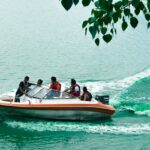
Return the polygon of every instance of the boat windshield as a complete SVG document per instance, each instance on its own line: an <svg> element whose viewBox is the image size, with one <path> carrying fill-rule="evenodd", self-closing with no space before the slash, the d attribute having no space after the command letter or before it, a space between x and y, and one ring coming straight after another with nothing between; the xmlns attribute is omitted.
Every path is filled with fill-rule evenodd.
<svg viewBox="0 0 150 150"><path fill-rule="evenodd" d="M39 87L37 86L35 87L27 93L27 96L34 98L40 98L38 99L44 98L44 96L48 93L49 89L46 87Z"/></svg>
<svg viewBox="0 0 150 150"><path fill-rule="evenodd" d="M60 98L61 94L61 92L49 89L50 88L44 87L36 87L34 88L27 93L27 96L34 98L43 99L50 99L55 97Z"/></svg>
<svg viewBox="0 0 150 150"><path fill-rule="evenodd" d="M73 98L77 98L75 97L74 97L71 95L67 93L62 93L59 91L54 90L47 88L49 87L44 86L40 87L36 86L30 90L27 94L28 97L40 99L51 99L58 98L56 99L60 98L64 98L66 99L70 98L68 99Z"/></svg>

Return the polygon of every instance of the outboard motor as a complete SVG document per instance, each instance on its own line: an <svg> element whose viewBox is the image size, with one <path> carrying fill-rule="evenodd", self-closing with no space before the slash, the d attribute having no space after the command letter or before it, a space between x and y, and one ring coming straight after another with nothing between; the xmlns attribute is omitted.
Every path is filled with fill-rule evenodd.
<svg viewBox="0 0 150 150"><path fill-rule="evenodd" d="M109 95L104 95L102 96L96 95L95 98L97 100L104 104L107 104L108 106L109 102Z"/></svg>

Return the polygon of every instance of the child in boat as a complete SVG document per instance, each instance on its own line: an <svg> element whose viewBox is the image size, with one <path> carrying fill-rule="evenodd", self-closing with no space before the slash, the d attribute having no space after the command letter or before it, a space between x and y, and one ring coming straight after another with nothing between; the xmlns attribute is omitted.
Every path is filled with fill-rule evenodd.
<svg viewBox="0 0 150 150"><path fill-rule="evenodd" d="M79 95L79 99L86 101L91 101L92 99L92 94L86 89L88 88L84 86L83 89L83 93L80 97Z"/></svg>

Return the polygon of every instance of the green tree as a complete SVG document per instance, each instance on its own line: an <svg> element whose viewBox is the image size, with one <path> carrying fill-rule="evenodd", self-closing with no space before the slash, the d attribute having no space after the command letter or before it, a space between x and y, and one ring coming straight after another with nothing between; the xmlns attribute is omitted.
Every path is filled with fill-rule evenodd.
<svg viewBox="0 0 150 150"><path fill-rule="evenodd" d="M91 4L93 7L91 11L91 15L87 20L83 21L82 26L85 30L85 34L89 31L91 35L97 46L100 44L100 40L104 40L107 43L111 41L114 36L117 32L116 24L119 22L121 25L122 30L125 31L128 27L130 25L134 28L136 28L138 24L138 16L141 12L142 13L147 22L147 28L149 28L150 26L150 0L113 0L82 0L82 4L85 8ZM61 3L66 10L68 11L72 6L73 5L77 5L79 2L79 0L61 0Z"/></svg>

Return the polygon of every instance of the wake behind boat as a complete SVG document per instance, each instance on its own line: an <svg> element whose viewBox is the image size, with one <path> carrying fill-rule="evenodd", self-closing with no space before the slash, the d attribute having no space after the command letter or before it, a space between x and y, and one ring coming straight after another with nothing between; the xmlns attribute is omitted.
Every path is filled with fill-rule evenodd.
<svg viewBox="0 0 150 150"><path fill-rule="evenodd" d="M44 86L41 87L36 87L29 91L27 94L20 97L20 102L15 102L14 100L14 96L9 96L9 95L1 97L0 100L0 108L1 114L9 116L23 116L39 118L55 120L94 120L106 117L109 117L115 113L115 109L112 106L105 104L102 103L97 100L93 99L90 101L83 101L77 98L71 98L68 96L62 94L62 92L59 96L51 98L51 90Z"/></svg>

